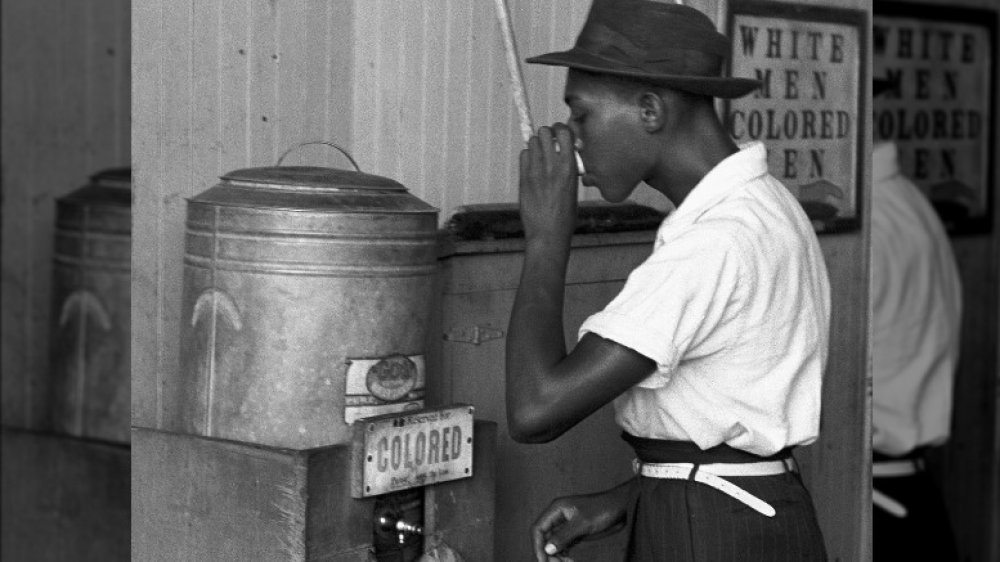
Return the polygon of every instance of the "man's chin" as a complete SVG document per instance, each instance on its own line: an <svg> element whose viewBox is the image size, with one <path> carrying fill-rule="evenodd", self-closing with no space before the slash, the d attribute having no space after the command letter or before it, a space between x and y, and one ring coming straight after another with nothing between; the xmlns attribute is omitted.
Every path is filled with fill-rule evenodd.
<svg viewBox="0 0 1000 562"><path fill-rule="evenodd" d="M581 177L581 182L584 186L597 189L604 200L610 203L620 203L626 200L634 189L634 185L631 189L614 188L599 184L596 179L592 174L588 173Z"/></svg>
<svg viewBox="0 0 1000 562"><path fill-rule="evenodd" d="M624 201L628 198L629 193L625 193L613 192L610 193L598 187L599 190L602 197L606 202L613 203L620 203Z"/></svg>

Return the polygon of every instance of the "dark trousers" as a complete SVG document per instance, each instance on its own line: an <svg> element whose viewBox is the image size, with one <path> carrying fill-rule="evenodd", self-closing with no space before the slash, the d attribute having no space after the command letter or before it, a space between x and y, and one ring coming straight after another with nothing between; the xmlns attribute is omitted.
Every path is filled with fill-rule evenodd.
<svg viewBox="0 0 1000 562"><path fill-rule="evenodd" d="M775 476L730 477L724 478L772 505L778 513L773 517L765 516L719 490L691 480L673 480L639 477L639 491L630 508L627 562L783 562L827 561L827 557L810 496L797 473L787 472ZM626 434L622 437L633 446L639 459L645 462L741 463L789 458L791 451L787 450L771 457L761 457L722 445L702 452L694 443L643 439Z"/></svg>
<svg viewBox="0 0 1000 562"><path fill-rule="evenodd" d="M877 506L873 506L873 521L874 561L893 562L897 560L925 560L937 562L953 562L959 559L952 529L940 491L928 474L922 471L913 476L873 478L873 488L902 504L907 510L906 516L901 518L891 514ZM919 451L900 458L916 459L922 458L923 454ZM875 453L874 460L893 460L889 457Z"/></svg>

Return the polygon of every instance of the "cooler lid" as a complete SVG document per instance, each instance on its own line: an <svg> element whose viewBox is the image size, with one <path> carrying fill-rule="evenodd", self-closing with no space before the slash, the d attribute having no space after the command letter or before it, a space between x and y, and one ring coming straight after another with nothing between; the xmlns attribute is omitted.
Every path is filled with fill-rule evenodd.
<svg viewBox="0 0 1000 562"><path fill-rule="evenodd" d="M325 167L295 166L271 166L236 170L221 176L220 183L190 199L189 203L239 208L298 211L316 213L402 213L437 214L437 209L415 197L400 183L386 177L355 171Z"/></svg>
<svg viewBox="0 0 1000 562"><path fill-rule="evenodd" d="M72 205L81 205L91 207L131 207L132 202L131 181L131 169L127 167L102 170L90 176L89 183L56 200L60 202Z"/></svg>
<svg viewBox="0 0 1000 562"><path fill-rule="evenodd" d="M403 185L389 178L361 172L334 168L305 166L275 166L240 169L221 176L222 180L233 183L248 184L274 189L314 189L343 191L344 190L357 190L391 192L406 192L407 190Z"/></svg>
<svg viewBox="0 0 1000 562"><path fill-rule="evenodd" d="M109 187L127 188L131 190L132 184L131 171L131 167L123 167L119 168L114 168L103 170L95 174L90 177L91 183Z"/></svg>

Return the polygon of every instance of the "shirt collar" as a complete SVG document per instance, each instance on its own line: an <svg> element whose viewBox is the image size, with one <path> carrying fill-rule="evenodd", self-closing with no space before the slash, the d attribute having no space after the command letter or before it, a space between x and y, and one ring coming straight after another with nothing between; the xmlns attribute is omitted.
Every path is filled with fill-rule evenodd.
<svg viewBox="0 0 1000 562"><path fill-rule="evenodd" d="M705 212L732 192L732 188L766 174L768 170L766 150L762 142L756 141L739 145L740 150L724 159L711 169L689 193L679 207L668 217L671 223L679 221L693 222Z"/></svg>
<svg viewBox="0 0 1000 562"><path fill-rule="evenodd" d="M880 142L875 145L873 149L873 182L877 184L899 173L898 154L896 145L892 142Z"/></svg>

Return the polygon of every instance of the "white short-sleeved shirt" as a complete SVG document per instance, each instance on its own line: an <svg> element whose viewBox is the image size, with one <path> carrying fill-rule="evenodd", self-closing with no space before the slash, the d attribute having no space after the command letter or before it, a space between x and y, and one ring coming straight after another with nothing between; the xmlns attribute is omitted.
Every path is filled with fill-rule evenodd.
<svg viewBox="0 0 1000 562"><path fill-rule="evenodd" d="M621 293L603 310L588 318L580 328L579 337L590 332L635 350L657 362L656 372L614 400L617 421L626 432L641 437L691 441L704 449L723 443L759 455L770 455L788 446L811 443L818 437L822 379L828 352L830 301L827 271L814 230L799 203L780 182L768 174L765 147L758 142L746 145L712 169L660 226L651 256L631 273Z"/></svg>
<svg viewBox="0 0 1000 562"><path fill-rule="evenodd" d="M905 454L919 446L940 444L948 438L950 430L953 377L958 358L961 312L961 285L950 242L935 212L918 187L900 173L895 144L884 143L876 146L873 157L872 253L873 345L873 447L878 452L893 456Z"/></svg>

